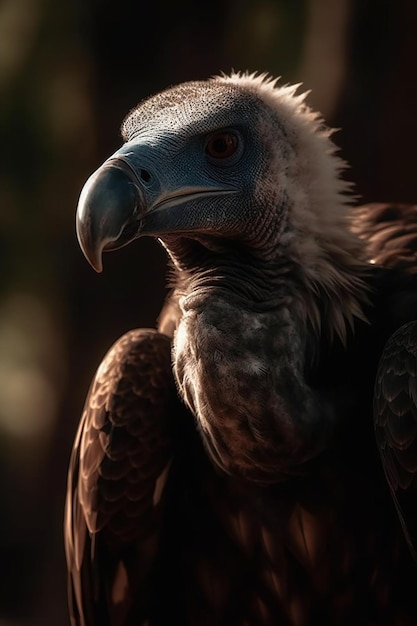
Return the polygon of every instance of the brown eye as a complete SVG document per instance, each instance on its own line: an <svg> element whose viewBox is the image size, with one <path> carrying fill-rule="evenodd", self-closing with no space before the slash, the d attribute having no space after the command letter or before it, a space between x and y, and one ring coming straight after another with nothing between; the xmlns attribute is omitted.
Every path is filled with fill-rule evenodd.
<svg viewBox="0 0 417 626"><path fill-rule="evenodd" d="M238 146L238 141L235 134L228 132L219 132L211 135L207 142L205 149L206 153L211 157L217 159L225 159L231 156L235 153Z"/></svg>

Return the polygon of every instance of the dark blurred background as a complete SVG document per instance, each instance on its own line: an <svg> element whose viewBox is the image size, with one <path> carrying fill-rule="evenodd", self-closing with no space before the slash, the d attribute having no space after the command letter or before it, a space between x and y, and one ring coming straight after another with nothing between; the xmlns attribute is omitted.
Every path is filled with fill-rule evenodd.
<svg viewBox="0 0 417 626"><path fill-rule="evenodd" d="M106 255L104 275L95 275L81 255L74 232L74 214L80 189L88 175L120 145L119 126L123 117L141 98L172 84L233 69L266 71L283 77L283 82L301 82L312 91L308 102L322 112L329 124L342 129L334 137L352 168L348 173L362 200L417 201L416 151L417 137L417 2L411 0L213 0L209 3L118 0L0 0L0 342L0 626L67 626L65 569L61 528L69 454L87 388L97 364L111 343L128 328L154 325L164 296L165 255L155 242L145 239L114 255Z"/></svg>

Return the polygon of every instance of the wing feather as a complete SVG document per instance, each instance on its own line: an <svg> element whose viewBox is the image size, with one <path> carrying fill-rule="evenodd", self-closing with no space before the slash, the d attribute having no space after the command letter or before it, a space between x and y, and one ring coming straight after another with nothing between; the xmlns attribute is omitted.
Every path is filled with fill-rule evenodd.
<svg viewBox="0 0 417 626"><path fill-rule="evenodd" d="M352 209L352 230L362 239L366 241L366 250L368 259L378 266L405 270L411 274L417 273L417 205L397 204L372 203Z"/></svg>
<svg viewBox="0 0 417 626"><path fill-rule="evenodd" d="M412 556L417 560L417 516L415 512L417 499L417 407L416 400L417 378L417 322L409 322L394 333L387 343L380 361L375 383L374 406L374 418L376 437L382 462L386 476Z"/></svg>
<svg viewBox="0 0 417 626"><path fill-rule="evenodd" d="M174 450L175 408L178 401L171 369L170 338L152 330L136 330L128 333L115 343L102 362L92 383L75 440L69 470L65 520L65 542L69 579L69 599L72 625L77 626L117 626L130 623L130 615L134 615L135 624L145 623L152 600L150 594L144 592L155 567L163 508L163 494Z"/></svg>

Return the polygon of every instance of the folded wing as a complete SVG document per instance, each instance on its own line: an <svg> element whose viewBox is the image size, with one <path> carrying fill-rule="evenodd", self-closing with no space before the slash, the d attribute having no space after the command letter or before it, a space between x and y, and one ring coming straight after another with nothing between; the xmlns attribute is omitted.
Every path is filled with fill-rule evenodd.
<svg viewBox="0 0 417 626"><path fill-rule="evenodd" d="M72 624L78 626L112 626L129 623L141 624L152 611L153 595L148 591L156 587L150 583L157 574L158 547L164 510L164 491L174 453L175 412L179 408L171 369L170 338L153 330L134 330L119 339L104 358L91 385L72 453L69 472L65 522L65 543L69 577L69 599Z"/></svg>

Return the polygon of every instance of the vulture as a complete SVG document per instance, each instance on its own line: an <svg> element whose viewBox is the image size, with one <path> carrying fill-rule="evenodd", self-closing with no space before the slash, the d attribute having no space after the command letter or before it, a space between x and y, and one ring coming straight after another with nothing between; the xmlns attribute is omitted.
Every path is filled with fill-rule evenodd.
<svg viewBox="0 0 417 626"><path fill-rule="evenodd" d="M84 254L95 270L102 271L102 253L122 247L141 236L156 237L166 250L170 265L169 292L156 327L128 331L113 345L98 367L89 391L70 460L65 519L65 541L72 626L338 626L409 626L417 624L417 328L417 207L374 203L361 207L344 175L345 165L322 118L309 107L299 89L259 74L234 73L171 87L142 101L125 119L122 126L123 145L85 182L77 209L77 235Z"/></svg>

